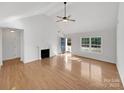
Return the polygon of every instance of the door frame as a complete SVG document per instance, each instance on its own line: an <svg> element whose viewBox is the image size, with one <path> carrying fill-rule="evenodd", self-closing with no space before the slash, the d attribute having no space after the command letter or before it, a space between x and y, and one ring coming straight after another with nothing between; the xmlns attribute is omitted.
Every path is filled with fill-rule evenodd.
<svg viewBox="0 0 124 93"><path fill-rule="evenodd" d="M4 29L17 30L20 32L20 46L21 44L20 49L20 62L21 60L24 64L24 29L11 28L5 27L4 28L0 28L0 29L2 33L2 37L3 35L3 31ZM2 61L1 65L3 65L3 57L2 57ZM3 52L3 49L2 47L2 51ZM3 39L2 42L3 44ZM2 55L4 54L2 53Z"/></svg>

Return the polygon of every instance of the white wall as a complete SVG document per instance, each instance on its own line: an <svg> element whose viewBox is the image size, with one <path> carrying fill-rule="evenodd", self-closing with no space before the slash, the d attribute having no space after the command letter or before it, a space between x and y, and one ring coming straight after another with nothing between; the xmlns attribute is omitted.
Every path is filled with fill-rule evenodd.
<svg viewBox="0 0 124 93"><path fill-rule="evenodd" d="M17 28L24 29L24 61L25 63L33 61L39 59L37 58L41 56L37 55L41 53L40 52L41 49L50 48L51 52L50 50L50 56L53 56L57 54L57 29L53 20L52 20L48 17L44 15L38 15L34 16L22 19L21 20L9 21L1 25L3 27Z"/></svg>
<svg viewBox="0 0 124 93"><path fill-rule="evenodd" d="M124 3L120 3L119 12L118 21L119 19L118 23L117 36L117 65L120 76L124 87Z"/></svg>
<svg viewBox="0 0 124 93"><path fill-rule="evenodd" d="M103 31L99 31L85 32L81 33L71 34L72 44L72 54L73 54L86 57L95 59L109 62L114 63L116 62L116 28L112 28L114 29L109 29L108 31L108 29ZM99 53L88 51L83 51L80 46L80 40L81 42L80 38L83 37L93 37L95 36L101 36L102 38L102 49L101 53Z"/></svg>
<svg viewBox="0 0 124 93"><path fill-rule="evenodd" d="M0 28L0 65L2 65L2 32Z"/></svg>

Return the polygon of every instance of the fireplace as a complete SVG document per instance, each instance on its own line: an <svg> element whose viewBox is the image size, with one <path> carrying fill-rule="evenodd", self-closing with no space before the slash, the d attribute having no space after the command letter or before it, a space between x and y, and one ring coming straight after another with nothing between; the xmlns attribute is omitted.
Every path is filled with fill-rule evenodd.
<svg viewBox="0 0 124 93"><path fill-rule="evenodd" d="M42 60L44 58L49 58L50 54L50 49L45 49L41 50L41 56Z"/></svg>

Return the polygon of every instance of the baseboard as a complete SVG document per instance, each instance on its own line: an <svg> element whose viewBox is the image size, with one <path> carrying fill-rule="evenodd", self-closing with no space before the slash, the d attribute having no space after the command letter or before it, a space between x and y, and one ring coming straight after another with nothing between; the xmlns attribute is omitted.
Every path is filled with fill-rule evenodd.
<svg viewBox="0 0 124 93"><path fill-rule="evenodd" d="M116 64L119 75L123 86L124 88L124 77L122 76L122 72L119 68L119 66L120 65Z"/></svg>
<svg viewBox="0 0 124 93"><path fill-rule="evenodd" d="M18 59L20 59L20 57L17 57L15 58L3 60L3 62L6 61L10 61Z"/></svg>
<svg viewBox="0 0 124 93"><path fill-rule="evenodd" d="M38 58L36 59L24 60L24 64L30 63L35 61L40 60Z"/></svg>
<svg viewBox="0 0 124 93"><path fill-rule="evenodd" d="M23 62L24 64L33 62L38 61L44 60L40 58L38 58L36 59L28 60ZM52 58L56 56L57 55L53 55L48 58Z"/></svg>
<svg viewBox="0 0 124 93"><path fill-rule="evenodd" d="M72 54L72 55L83 58L90 59L102 62L104 62L112 64L117 64L112 62L111 62L98 59L97 59L90 57L83 56L76 54Z"/></svg>

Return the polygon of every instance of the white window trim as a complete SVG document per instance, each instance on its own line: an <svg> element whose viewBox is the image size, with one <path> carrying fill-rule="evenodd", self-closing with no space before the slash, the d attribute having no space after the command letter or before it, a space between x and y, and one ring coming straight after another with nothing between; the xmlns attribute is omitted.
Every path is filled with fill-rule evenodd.
<svg viewBox="0 0 124 93"><path fill-rule="evenodd" d="M89 37L80 37L80 49L84 52L86 52L97 53L101 54L102 52L103 40L102 36L93 36L91 37L87 36ZM93 49L91 46L91 38L95 38L96 37L100 37L101 39L101 45L100 46L102 47L98 48L93 48L95 49L100 49L100 52L93 51L92 49ZM89 47L82 47L82 38L89 38L90 39L89 42Z"/></svg>

